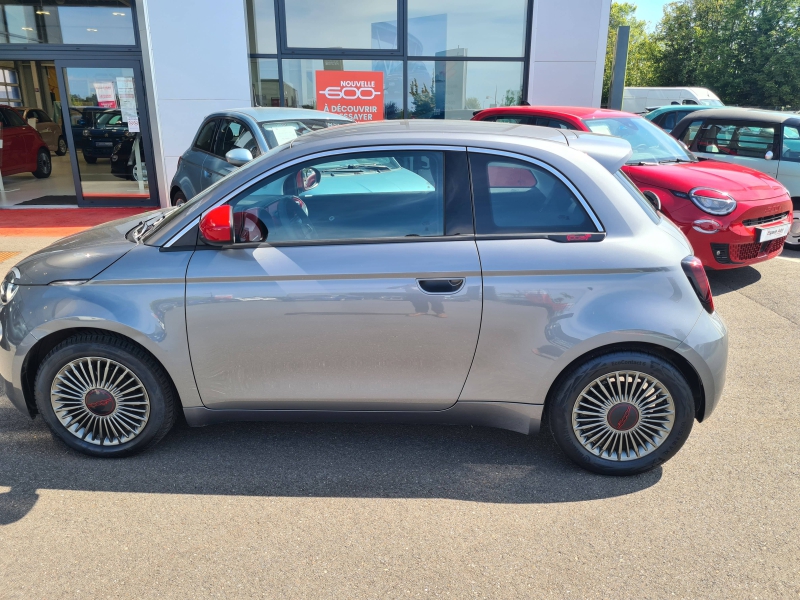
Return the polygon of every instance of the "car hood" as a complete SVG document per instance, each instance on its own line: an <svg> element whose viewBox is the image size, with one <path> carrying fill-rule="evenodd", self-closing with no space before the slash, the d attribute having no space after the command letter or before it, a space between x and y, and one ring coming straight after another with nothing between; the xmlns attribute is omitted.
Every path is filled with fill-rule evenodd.
<svg viewBox="0 0 800 600"><path fill-rule="evenodd" d="M19 285L47 285L55 281L78 280L90 280L120 258L137 244L127 239L126 234L144 220L149 220L161 214L164 209L132 216L106 223L77 234L59 240L47 247L29 256L16 265L20 273Z"/></svg>
<svg viewBox="0 0 800 600"><path fill-rule="evenodd" d="M712 188L726 193L738 201L771 199L785 194L783 186L773 178L763 173L746 167L713 160L704 160L696 163L687 163L640 166L627 165L623 170L637 183L687 193L692 189L698 187Z"/></svg>

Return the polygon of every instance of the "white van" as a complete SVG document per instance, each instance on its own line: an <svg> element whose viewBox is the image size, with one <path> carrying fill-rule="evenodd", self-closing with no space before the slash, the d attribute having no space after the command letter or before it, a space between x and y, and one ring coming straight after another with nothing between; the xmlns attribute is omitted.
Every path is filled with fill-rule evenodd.
<svg viewBox="0 0 800 600"><path fill-rule="evenodd" d="M720 107L725 105L713 92L705 88L689 87L624 87L622 110L628 112L639 114L645 113L650 109L673 104L688 105L698 105Z"/></svg>

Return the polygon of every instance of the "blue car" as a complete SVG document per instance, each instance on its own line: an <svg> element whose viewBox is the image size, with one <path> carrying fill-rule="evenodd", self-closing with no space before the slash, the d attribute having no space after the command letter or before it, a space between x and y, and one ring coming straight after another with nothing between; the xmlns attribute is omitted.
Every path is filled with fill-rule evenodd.
<svg viewBox="0 0 800 600"><path fill-rule="evenodd" d="M669 133L682 118L694 112L711 108L716 108L711 106L691 105L668 105L656 109L644 115L644 118L654 123Z"/></svg>
<svg viewBox="0 0 800 600"><path fill-rule="evenodd" d="M337 125L353 122L348 118L326 112L306 109L288 108L257 107L226 110L206 116L199 129L191 146L180 158L177 171L172 180L170 188L170 198L173 205L180 205L239 167L274 147L290 141L306 133Z"/></svg>

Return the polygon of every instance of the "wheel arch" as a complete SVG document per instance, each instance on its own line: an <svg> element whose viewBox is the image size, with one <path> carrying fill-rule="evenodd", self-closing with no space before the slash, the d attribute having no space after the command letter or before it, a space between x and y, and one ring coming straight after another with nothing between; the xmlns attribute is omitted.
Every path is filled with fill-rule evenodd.
<svg viewBox="0 0 800 600"><path fill-rule="evenodd" d="M38 413L36 406L34 391L36 375L43 360L52 349L65 340L76 335L84 334L107 335L132 344L152 358L163 370L171 387L175 398L179 399L178 390L168 369L151 351L131 337L108 329L92 327L71 327L52 332L38 340L27 353L23 362L21 376L21 385L25 403L32 418Z"/></svg>
<svg viewBox="0 0 800 600"><path fill-rule="evenodd" d="M627 351L640 352L656 356L672 364L686 379L692 391L695 410L695 417L700 423L705 413L705 392L701 377L688 360L678 352L667 347L652 343L642 342L619 342L595 348L577 357L565 367L561 371L552 383L545 398L545 419L547 414L547 408L552 397L567 378L582 365L591 360L614 352Z"/></svg>

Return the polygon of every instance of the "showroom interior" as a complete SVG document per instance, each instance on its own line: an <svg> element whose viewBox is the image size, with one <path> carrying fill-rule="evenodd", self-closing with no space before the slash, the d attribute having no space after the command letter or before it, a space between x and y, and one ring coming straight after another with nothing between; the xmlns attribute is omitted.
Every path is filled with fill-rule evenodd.
<svg viewBox="0 0 800 600"><path fill-rule="evenodd" d="M167 206L170 200L169 183L182 153L189 147L205 114L242 106L297 107L335 110L318 102L317 77L320 72L370 73L381 77L382 119L469 119L477 109L521 103L599 105L610 0L498 0L490 5L480 0L143 0L1 0L0 5L0 103L16 111L42 138L11 141L18 128L4 122L5 162L0 154L3 187L0 191L0 207L61 206ZM33 167L38 145L47 144L52 165L49 177L38 177L9 161L9 143L24 147Z"/></svg>

